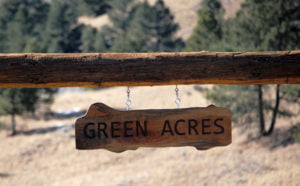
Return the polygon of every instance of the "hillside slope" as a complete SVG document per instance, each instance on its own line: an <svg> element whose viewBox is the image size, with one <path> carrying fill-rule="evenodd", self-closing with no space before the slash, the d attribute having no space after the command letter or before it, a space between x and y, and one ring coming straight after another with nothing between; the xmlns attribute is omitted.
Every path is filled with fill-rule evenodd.
<svg viewBox="0 0 300 186"><path fill-rule="evenodd" d="M103 150L80 151L75 149L74 129L73 126L76 117L54 118L50 120L18 119L19 126L22 126L24 132L14 137L7 137L8 132L0 131L0 186L23 185L37 186L90 185L114 185L119 186L142 185L189 185L193 186L210 185L292 185L300 185L300 145L296 144L285 146L280 145L286 133L287 129L297 121L293 120L278 120L273 138L266 138L252 142L246 142L247 136L234 127L233 132L233 139L232 144L226 147L219 147L204 151L198 151L192 147L168 148L141 148L135 151L128 151L119 154ZM89 105L95 102L102 102L114 108L125 108L124 103L126 92L126 87L109 88L99 91L90 90L85 92L76 91L72 89L57 96L52 109L58 113L70 113L67 111L87 109ZM153 87L136 87L131 89L132 107L136 109L157 108L175 108L174 100L175 96L174 86L157 86ZM211 104L204 99L202 92L197 91L193 86L179 86L179 93L182 100L182 107L205 106ZM9 118L1 118L2 121L9 121Z"/></svg>
<svg viewBox="0 0 300 186"><path fill-rule="evenodd" d="M180 26L180 28L177 34L177 36L183 38L185 41L189 37L197 23L197 10L200 8L201 0L164 0L165 3L167 7L169 7L175 18L175 22L177 22ZM98 28L106 24L110 24L107 15L102 15L104 16L94 17L80 17L78 22L82 23ZM240 4L245 0L221 0L222 3L226 11L225 18L234 17L236 12L240 7ZM153 4L156 0L149 0L149 3Z"/></svg>

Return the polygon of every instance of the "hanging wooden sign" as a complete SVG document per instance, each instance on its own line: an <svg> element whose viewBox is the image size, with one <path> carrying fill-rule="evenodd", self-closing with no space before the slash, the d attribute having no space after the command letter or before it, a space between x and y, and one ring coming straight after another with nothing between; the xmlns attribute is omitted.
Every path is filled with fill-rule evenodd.
<svg viewBox="0 0 300 186"><path fill-rule="evenodd" d="M141 110L121 111L115 110L101 103L92 104L85 116L77 120L75 125L76 141L76 149L106 149L115 152L121 152L127 150L134 150L140 147L165 147L194 146L199 150L203 150L218 146L224 146L231 143L231 120L232 114L228 109L217 107L212 105L205 108L166 109L152 110Z"/></svg>

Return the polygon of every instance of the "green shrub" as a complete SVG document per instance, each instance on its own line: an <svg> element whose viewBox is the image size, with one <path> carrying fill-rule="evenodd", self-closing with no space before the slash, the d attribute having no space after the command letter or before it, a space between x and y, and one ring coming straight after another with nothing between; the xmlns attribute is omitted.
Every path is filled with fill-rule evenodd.
<svg viewBox="0 0 300 186"><path fill-rule="evenodd" d="M298 123L294 126L293 126L291 130L292 136L292 138L296 141L294 142L300 143L300 122Z"/></svg>

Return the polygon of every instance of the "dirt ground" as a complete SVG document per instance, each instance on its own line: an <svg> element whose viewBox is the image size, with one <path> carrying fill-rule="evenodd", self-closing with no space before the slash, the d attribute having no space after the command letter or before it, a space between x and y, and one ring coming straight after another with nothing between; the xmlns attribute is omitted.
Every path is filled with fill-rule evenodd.
<svg viewBox="0 0 300 186"><path fill-rule="evenodd" d="M8 137L8 131L0 131L0 186L28 185L33 186L51 185L55 186L68 185L115 185L119 186L140 185L270 185L300 185L300 144L294 144L283 146L281 142L285 137L287 129L298 121L295 119L287 120L279 119L273 137L247 142L247 136L237 128L233 129L233 143L226 147L219 147L204 151L199 151L192 147L170 148L141 148L135 151L127 151L123 153L114 153L104 150L79 151L75 149L74 124L76 116L70 115L71 111L79 111L87 109L90 104L96 102L102 102L114 108L123 109L126 92L126 87L119 87L100 90L90 90L83 92L76 89L67 90L56 97L52 110L58 114L47 119L48 120L35 118L27 119L17 118L18 126L24 132L14 137ZM131 89L132 109L159 108L175 108L174 100L175 96L174 86L160 86L156 87L136 87ZM210 104L204 99L203 94L191 86L179 86L182 107L205 106ZM9 121L9 118L1 117L0 121Z"/></svg>

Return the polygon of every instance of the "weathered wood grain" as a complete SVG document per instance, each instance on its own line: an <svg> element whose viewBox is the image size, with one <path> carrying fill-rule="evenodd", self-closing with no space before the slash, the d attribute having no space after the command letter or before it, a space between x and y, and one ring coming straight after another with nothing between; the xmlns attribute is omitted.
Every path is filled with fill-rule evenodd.
<svg viewBox="0 0 300 186"><path fill-rule="evenodd" d="M106 149L115 152L121 152L127 150L134 150L140 147L166 147L189 146L194 146L199 150L203 150L218 146L224 146L231 143L231 112L227 109L219 107L211 106L204 108L171 109L149 110L143 110L121 111L115 110L101 103L96 103L91 106L85 116L77 120L75 124L76 149Z"/></svg>
<svg viewBox="0 0 300 186"><path fill-rule="evenodd" d="M17 54L0 54L0 88L27 87L87 87L110 86L128 86L151 85L186 84L300 84L300 50L297 51L263 52L248 52L244 53L232 52L224 53L208 52L178 53L112 53L68 54L36 54L31 53Z"/></svg>

